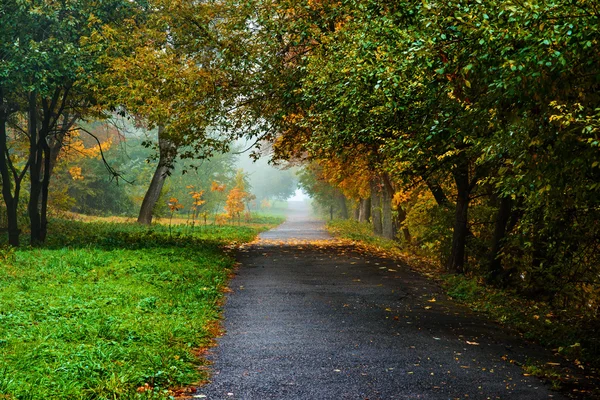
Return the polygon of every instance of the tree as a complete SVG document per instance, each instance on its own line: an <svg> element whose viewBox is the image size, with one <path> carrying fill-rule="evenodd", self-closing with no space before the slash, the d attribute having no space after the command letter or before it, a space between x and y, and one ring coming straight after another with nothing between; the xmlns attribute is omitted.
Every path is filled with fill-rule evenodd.
<svg viewBox="0 0 600 400"><path fill-rule="evenodd" d="M31 243L35 244L44 242L47 232L47 205L52 163L60 150L63 138L67 135L75 120L95 111L94 104L96 100L90 84L101 68L100 58L105 57L106 44L99 32L134 14L137 4L132 2L113 0L100 4L92 1L81 0L58 3L50 2L14 3L2 5L3 14L10 16L2 29L2 55L3 65L1 86L3 94L2 104L9 100L11 109L27 115L26 128L19 124L23 119L15 119L14 127L27 135L29 142L28 166L30 178L30 192L28 210L31 227ZM19 198L5 191L7 208L14 209ZM12 227L13 242L17 243L17 230ZM4 143L2 150L7 155L8 146ZM2 161L10 164L10 155ZM20 179L13 180L13 184L20 184ZM5 163L0 168L6 172ZM10 68L18 63L19 68ZM6 117L1 124L6 125Z"/></svg>
<svg viewBox="0 0 600 400"><path fill-rule="evenodd" d="M103 78L110 84L106 94L115 108L121 107L150 129L158 127L157 153L158 159L157 167L141 207L138 222L144 224L151 224L153 210L166 178L170 175L177 158L208 158L216 151L227 150L229 141L217 130L209 128L220 105L219 82L223 80L216 61L219 51L218 35L210 31L218 16L218 4L210 2L191 3L184 1L169 1L157 0L152 3L143 25L127 26L115 33L116 38L125 42L131 51L129 56L111 59L110 68Z"/></svg>
<svg viewBox="0 0 600 400"><path fill-rule="evenodd" d="M237 218L239 224L241 213L245 210L244 200L247 195L248 194L238 187L234 187L229 193L225 205L225 209L228 215L232 220Z"/></svg>

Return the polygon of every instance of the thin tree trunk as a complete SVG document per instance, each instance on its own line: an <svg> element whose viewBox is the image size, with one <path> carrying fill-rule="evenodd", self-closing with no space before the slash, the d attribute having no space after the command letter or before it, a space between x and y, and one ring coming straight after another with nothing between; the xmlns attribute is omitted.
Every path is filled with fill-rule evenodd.
<svg viewBox="0 0 600 400"><path fill-rule="evenodd" d="M340 210L340 217L343 219L348 219L349 217L348 211L346 203L346 197L340 192L337 196L337 198Z"/></svg>
<svg viewBox="0 0 600 400"><path fill-rule="evenodd" d="M42 181L41 194L41 204L40 227L40 231L39 238L40 242L45 242L47 235L47 231L48 219L47 215L48 207L48 200L49 188L51 173L51 150L46 141L43 139L42 144L44 159L44 165Z"/></svg>
<svg viewBox="0 0 600 400"><path fill-rule="evenodd" d="M355 221L359 221L360 217L360 201L356 203L355 204L353 211L353 218Z"/></svg>
<svg viewBox="0 0 600 400"><path fill-rule="evenodd" d="M382 235L383 231L382 220L381 197L380 190L381 190L378 179L374 178L370 181L371 191L371 213L373 225L373 229L374 233L378 235Z"/></svg>
<svg viewBox="0 0 600 400"><path fill-rule="evenodd" d="M450 207L450 202L447 197L442 188L436 180L432 178L428 177L427 178L423 177L424 181L434 197L438 205L444 207Z"/></svg>
<svg viewBox="0 0 600 400"><path fill-rule="evenodd" d="M455 213L455 218L453 235L451 253L446 266L449 271L463 273L465 265L465 250L468 231L468 211L470 187L469 184L469 174L467 161L463 161L455 169L453 173L457 189L457 199Z"/></svg>
<svg viewBox="0 0 600 400"><path fill-rule="evenodd" d="M37 110L37 95L34 91L29 94L28 109L28 130L30 141L29 157L30 179L30 196L28 206L28 213L30 221L30 236L32 245L37 245L41 243L41 217L39 205L39 201L41 194L42 187L41 176L41 166L43 159L43 155L41 145L41 132L38 128Z"/></svg>
<svg viewBox="0 0 600 400"><path fill-rule="evenodd" d="M163 126L159 126L158 132L159 146L159 161L151 182L145 195L141 207L137 222L141 224L150 225L153 217L153 211L158 200L173 161L177 150L170 140L165 137Z"/></svg>
<svg viewBox="0 0 600 400"><path fill-rule="evenodd" d="M387 239L393 240L395 237L394 227L392 215L392 202L394 191L388 176L387 174L384 174L381 179L382 183L382 197L381 201L382 207L382 236Z"/></svg>
<svg viewBox="0 0 600 400"><path fill-rule="evenodd" d="M20 230L18 227L18 220L17 215L20 187L21 182L19 177L15 177L15 187L13 196L12 181L10 176L7 146L7 136L6 125L8 114L4 104L3 90L0 87L0 172L2 179L2 194L6 207L7 217L8 241L9 245L17 247L20 243Z"/></svg>
<svg viewBox="0 0 600 400"><path fill-rule="evenodd" d="M502 262L500 255L502 248L502 243L506 235L507 228L511 214L512 205L512 201L510 197L501 197L499 207L496 217L493 239L491 249L489 266L488 267L488 281L491 283L497 283L498 278L501 277L503 271Z"/></svg>

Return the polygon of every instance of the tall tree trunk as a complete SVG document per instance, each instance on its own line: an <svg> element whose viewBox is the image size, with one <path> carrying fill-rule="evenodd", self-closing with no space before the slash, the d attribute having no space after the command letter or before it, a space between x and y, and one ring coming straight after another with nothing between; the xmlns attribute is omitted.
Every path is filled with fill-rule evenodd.
<svg viewBox="0 0 600 400"><path fill-rule="evenodd" d="M30 92L28 102L28 131L30 142L29 157L30 179L30 196L28 206L28 213L30 221L30 231L31 245L37 245L41 243L41 217L39 205L39 201L42 189L41 175L43 156L41 141L41 129L38 129L37 106L37 94L34 92Z"/></svg>
<svg viewBox="0 0 600 400"><path fill-rule="evenodd" d="M48 207L48 200L49 188L51 173L51 150L45 139L42 142L42 149L44 157L44 163L41 192L41 202L40 227L39 242L45 242L47 235L47 231L48 219L47 215Z"/></svg>
<svg viewBox="0 0 600 400"><path fill-rule="evenodd" d="M9 245L14 246L19 246L20 238L20 230L18 226L18 222L17 213L21 179L17 176L14 177L14 194L13 196L12 180L10 174L9 158L7 147L7 135L6 124L8 116L8 111L4 103L4 97L2 88L0 88L0 172L2 179L2 193L4 202L6 206L7 217L8 241Z"/></svg>
<svg viewBox="0 0 600 400"><path fill-rule="evenodd" d="M381 198L381 191L379 179L373 177L370 182L371 190L371 213L373 225L373 230L375 234L379 235L383 235L382 217Z"/></svg>
<svg viewBox="0 0 600 400"><path fill-rule="evenodd" d="M382 207L382 236L387 239L393 240L395 237L395 233L393 220L392 215L392 202L394 191L389 178L388 174L383 174L381 179L382 185L382 197L381 201Z"/></svg>
<svg viewBox="0 0 600 400"><path fill-rule="evenodd" d="M451 253L446 266L449 271L461 273L464 272L465 260L465 254L466 240L468 232L468 212L470 188L469 181L468 161L464 160L454 169L453 174L457 189L457 199L455 213L455 218L453 235Z"/></svg>
<svg viewBox="0 0 600 400"><path fill-rule="evenodd" d="M359 206L359 222L364 223L369 222L371 218L371 199L370 197L365 199L360 199Z"/></svg>
<svg viewBox="0 0 600 400"><path fill-rule="evenodd" d="M340 211L340 217L343 219L348 219L349 217L348 210L346 202L346 198L343 193L339 192L337 196L337 200L339 205Z"/></svg>
<svg viewBox="0 0 600 400"><path fill-rule="evenodd" d="M355 221L359 221L360 215L360 201L356 203L355 204L353 211L353 218Z"/></svg>
<svg viewBox="0 0 600 400"><path fill-rule="evenodd" d="M40 242L45 242L47 235L49 187L52 174L63 146L64 138L65 138L77 119L77 116L73 116L67 113L63 115L63 122L55 131L54 138L50 134L51 128L49 122L55 110L48 108L53 106L42 100L43 108L44 122L42 122L42 129L38 135L38 146L42 146L38 151L44 155L39 167L40 171L41 187L39 194L37 207L40 212L40 228L36 241Z"/></svg>
<svg viewBox="0 0 600 400"><path fill-rule="evenodd" d="M490 260L488 268L488 283L500 283L496 281L501 277L503 272L502 261L500 255L502 248L502 243L506 235L507 227L511 216L512 202L511 197L503 197L501 198L496 218L494 232L490 256Z"/></svg>
<svg viewBox="0 0 600 400"><path fill-rule="evenodd" d="M159 126L158 130L159 150L159 161L151 182L145 195L142 203L137 221L138 223L148 225L152 222L154 208L158 200L171 166L175 157L177 149L173 144L166 136L163 127Z"/></svg>

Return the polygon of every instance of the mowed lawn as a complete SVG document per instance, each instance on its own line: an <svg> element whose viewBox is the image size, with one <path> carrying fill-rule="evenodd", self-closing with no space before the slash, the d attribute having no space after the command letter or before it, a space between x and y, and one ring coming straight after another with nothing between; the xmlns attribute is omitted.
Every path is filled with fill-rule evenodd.
<svg viewBox="0 0 600 400"><path fill-rule="evenodd" d="M187 227L178 227L154 226L149 229L130 224L87 223L62 221L52 224L50 243L42 249L24 248L15 250L4 247L0 250L0 399L159 399L172 397L174 389L197 383L206 377L200 368L203 361L198 355L199 349L209 345L217 331L216 322L219 318L219 306L234 260L223 251L223 245L251 241L258 232L279 223L282 219L262 217L259 225L243 226L205 227L192 231Z"/></svg>

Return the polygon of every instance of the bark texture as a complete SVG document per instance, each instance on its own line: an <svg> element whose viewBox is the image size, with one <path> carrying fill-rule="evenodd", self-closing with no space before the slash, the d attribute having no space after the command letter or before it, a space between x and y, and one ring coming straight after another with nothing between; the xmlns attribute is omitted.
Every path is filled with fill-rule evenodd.
<svg viewBox="0 0 600 400"><path fill-rule="evenodd" d="M393 240L395 237L395 232L393 219L392 214L392 202L394 191L389 178L385 173L381 178L382 196L381 202L382 216L382 235L384 238Z"/></svg>
<svg viewBox="0 0 600 400"><path fill-rule="evenodd" d="M381 195L381 191L380 182L378 178L373 178L370 183L371 189L371 213L373 228L374 233L378 235L382 235L383 231L382 220Z"/></svg>
<svg viewBox="0 0 600 400"><path fill-rule="evenodd" d="M9 159L7 144L7 134L6 125L9 113L4 102L4 93L0 87L0 175L2 179L2 192L3 198L6 208L7 220L8 242L11 246L19 246L20 242L20 231L18 224L17 212L20 192L21 183L26 169L20 175L13 169Z"/></svg>
<svg viewBox="0 0 600 400"><path fill-rule="evenodd" d="M42 179L41 175L42 171L43 153L41 145L43 128L38 129L37 93L31 92L28 98L28 131L30 142L29 157L30 179L30 196L28 206L28 213L30 221L30 229L31 245L37 245L41 243L42 232L41 210L39 206L42 190Z"/></svg>
<svg viewBox="0 0 600 400"><path fill-rule="evenodd" d="M371 199L370 197L365 199L360 199L359 206L359 219L358 217L359 222L364 223L370 222L371 216Z"/></svg>
<svg viewBox="0 0 600 400"><path fill-rule="evenodd" d="M137 222L141 224L150 225L153 218L153 211L159 198L166 179L176 155L177 150L173 143L168 138L164 131L163 127L159 126L158 132L159 144L159 161L150 184L143 200Z"/></svg>
<svg viewBox="0 0 600 400"><path fill-rule="evenodd" d="M343 219L348 219L349 215L347 206L346 202L346 198L343 193L339 192L337 196L337 201L339 206L340 212L340 217Z"/></svg>
<svg viewBox="0 0 600 400"><path fill-rule="evenodd" d="M465 160L454 169L453 174L457 190L457 199L456 203L454 227L452 242L451 253L447 263L447 270L460 273L464 272L465 262L465 255L466 241L468 233L468 210L470 189L468 164Z"/></svg>

